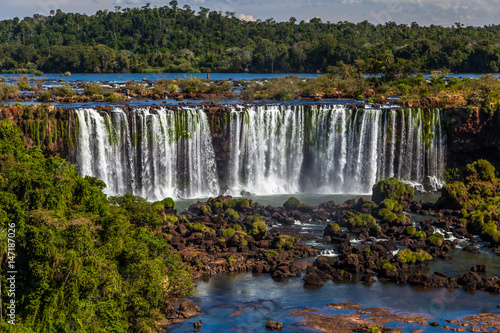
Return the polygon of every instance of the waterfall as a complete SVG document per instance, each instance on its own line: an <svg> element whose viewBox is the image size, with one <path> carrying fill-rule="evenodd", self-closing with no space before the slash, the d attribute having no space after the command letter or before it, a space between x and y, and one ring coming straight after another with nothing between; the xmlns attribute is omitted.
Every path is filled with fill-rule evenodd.
<svg viewBox="0 0 500 333"><path fill-rule="evenodd" d="M371 193L372 186L379 180L393 176L412 185L423 184L428 188L438 189L443 183L446 154L445 134L442 127L442 112L438 110L404 109L354 109L339 105L290 105L234 106L224 119L226 128L222 154L216 157L207 115L201 107L185 108L178 110L138 108L128 112L116 107L110 113L89 108L73 110L78 129L75 164L81 175L97 177L107 183L106 194L113 195L132 193L154 201L167 197L192 198L215 196L219 194L244 195L250 193L260 195L308 192L313 193Z"/></svg>
<svg viewBox="0 0 500 333"><path fill-rule="evenodd" d="M430 188L437 189L444 183L445 140L441 125L441 112L437 110L403 109L349 109L341 105L296 106L260 106L250 107L243 111L234 109L230 117L231 141L230 181L227 194L238 195L243 193L270 194L307 192L318 193L371 193L371 188L378 180L394 176L400 180L414 184L429 183Z"/></svg>
<svg viewBox="0 0 500 333"><path fill-rule="evenodd" d="M131 117L127 117L123 110L117 108L108 113L101 113L92 109L81 109L75 110L79 128L76 162L77 169L82 176L93 176L102 180L107 184L106 193L112 195L132 193L154 201L168 197L204 197L219 194L219 189L215 161L215 155L211 142L210 132L206 114L201 110L188 109L181 112L159 109L154 112L148 109L136 109Z"/></svg>

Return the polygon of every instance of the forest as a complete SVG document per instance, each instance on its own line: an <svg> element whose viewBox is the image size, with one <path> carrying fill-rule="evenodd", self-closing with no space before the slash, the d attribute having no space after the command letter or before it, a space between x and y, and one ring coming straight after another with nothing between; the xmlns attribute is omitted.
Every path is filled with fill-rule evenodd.
<svg viewBox="0 0 500 333"><path fill-rule="evenodd" d="M92 15L54 11L48 16L36 14L32 17L16 18L0 22L0 70L4 73L61 73L67 71L86 73L171 72L213 72L318 73L335 72L336 68L345 64L355 66L361 73L418 73L444 69L460 73L495 73L500 71L500 24L481 27L465 26L458 22L452 27L397 24L393 22L375 25L366 21L358 23L342 22L324 22L319 18L298 22L293 16L286 22L276 22L272 17L266 20L242 21L232 12L212 11L202 6L197 12L187 5L179 9L177 1L171 1L168 6L153 8L148 5L141 8L122 8L116 5L114 10L101 10Z"/></svg>
<svg viewBox="0 0 500 333"><path fill-rule="evenodd" d="M44 157L40 148L27 149L19 128L3 120L0 124L0 263L4 272L15 269L18 273L2 274L0 282L3 291L0 332L148 332L163 318L169 297L189 296L195 287L192 278L177 252L172 252L160 228L169 217L164 213L175 206L171 198L152 204L141 198L130 195L108 198L102 191L105 183L93 177L80 177L71 164L60 158ZM15 274L15 284L7 280ZM9 310L14 299L14 311Z"/></svg>

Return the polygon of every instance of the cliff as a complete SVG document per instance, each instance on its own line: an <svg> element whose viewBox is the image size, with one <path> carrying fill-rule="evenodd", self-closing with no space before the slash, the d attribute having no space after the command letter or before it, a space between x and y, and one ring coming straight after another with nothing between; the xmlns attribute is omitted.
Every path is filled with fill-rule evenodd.
<svg viewBox="0 0 500 333"><path fill-rule="evenodd" d="M468 108L450 108L446 110L443 122L447 136L447 145L446 168L461 168L467 164L482 158L488 160L496 166L500 167L500 113L491 114L481 108ZM9 106L0 108L0 119L6 119L15 124L21 129L28 147L38 146L48 155L57 155L74 162L74 155L77 142L77 134L78 124L75 116L71 116L73 110L69 108L59 108L52 105L39 105L25 106ZM226 188L225 180L228 174L230 155L230 128L231 108L215 105L207 105L202 107L206 113L210 128L215 155L218 176L221 181L220 185L222 189ZM94 107L101 113L107 113L111 112L111 107ZM133 108L129 107L122 107L124 111L131 120ZM152 106L151 114L155 112ZM172 106L168 108L178 109Z"/></svg>

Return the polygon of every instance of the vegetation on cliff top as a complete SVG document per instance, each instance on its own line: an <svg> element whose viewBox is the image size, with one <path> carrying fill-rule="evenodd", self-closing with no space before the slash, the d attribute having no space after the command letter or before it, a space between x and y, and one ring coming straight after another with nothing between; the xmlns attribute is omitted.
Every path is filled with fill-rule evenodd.
<svg viewBox="0 0 500 333"><path fill-rule="evenodd" d="M75 331L98 332L150 332L162 318L169 297L189 295L193 289L191 277L178 255L173 253L161 232L162 218L158 211L159 205L173 206L170 202L151 204L140 198L129 195L108 200L102 190L105 186L103 182L91 177L81 178L70 164L59 158L45 158L39 148L27 149L19 129L5 121L0 123L0 236L2 244L7 245L7 229L12 234L15 228L15 243L16 297L16 326L7 324L6 305L9 301L6 274L9 254L5 245L0 253L2 293L3 299L3 319L0 323L1 330L7 332L60 332Z"/></svg>

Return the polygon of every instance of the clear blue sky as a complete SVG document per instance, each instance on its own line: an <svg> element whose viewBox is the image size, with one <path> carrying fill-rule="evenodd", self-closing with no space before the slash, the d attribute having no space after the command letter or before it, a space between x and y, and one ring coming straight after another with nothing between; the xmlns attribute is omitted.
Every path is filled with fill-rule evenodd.
<svg viewBox="0 0 500 333"><path fill-rule="evenodd" d="M265 20L271 17L278 21L286 21L292 16L299 20L307 20L314 17L319 17L324 21L336 22L341 21L359 22L365 20L375 23L383 23L389 21L394 21L398 23L407 23L416 22L422 25L428 25L432 24L449 26L458 21L466 25L482 26L486 24L500 24L500 0L402 0L398 1L384 0L305 0L301 1L283 0L253 0L249 1L235 0L192 0L190 1L178 1L180 8L187 4L194 10L198 11L200 6L209 8L213 10L235 12L236 16L245 19L260 19ZM75 12L93 14L98 10L103 9L114 10L116 6L140 7L149 2L152 7L168 5L170 1L116 0L0 0L0 19L30 16L36 13L48 15L51 9L60 9L65 12Z"/></svg>

